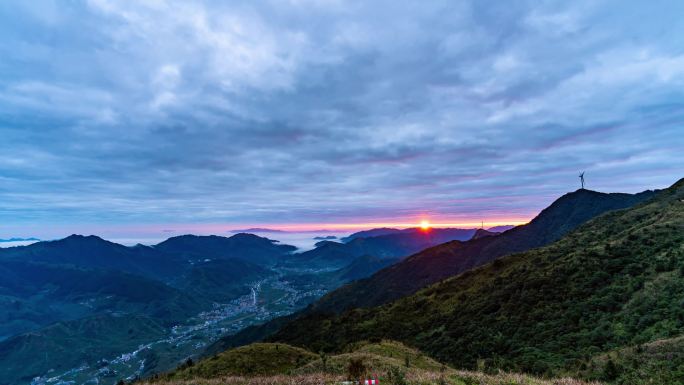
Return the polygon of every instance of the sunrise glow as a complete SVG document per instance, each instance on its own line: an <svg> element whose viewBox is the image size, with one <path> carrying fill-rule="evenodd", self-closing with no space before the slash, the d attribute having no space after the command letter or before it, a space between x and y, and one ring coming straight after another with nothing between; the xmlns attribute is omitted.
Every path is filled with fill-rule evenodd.
<svg viewBox="0 0 684 385"><path fill-rule="evenodd" d="M405 221L396 221L345 223L323 223L282 224L278 223L253 225L243 225L242 228L253 227L265 227L287 231L311 231L320 230L357 231L367 229L384 227L397 228L422 228L426 221L429 228L478 228L482 225L480 221L459 221L441 220L435 221L421 220L417 222ZM484 222L485 227L490 227L506 225L519 225L528 223L531 218L512 218L508 219L500 219Z"/></svg>
<svg viewBox="0 0 684 385"><path fill-rule="evenodd" d="M430 229L431 227L430 222L427 220L422 220L420 223L420 228L425 231Z"/></svg>
<svg viewBox="0 0 684 385"><path fill-rule="evenodd" d="M414 219L407 218L395 221L363 221L342 223L338 222L318 222L296 223L262 222L230 223L167 223L124 225L117 224L97 225L92 225L85 231L79 226L64 225L51 232L40 232L43 238L56 238L75 233L97 234L109 238L148 237L170 237L183 234L229 234L235 230L255 228L263 228L291 232L319 232L324 231L344 233L352 233L358 231L383 227L404 229L409 228L422 228L424 220L428 222L429 228L478 228L482 225L480 220L451 220L447 218L426 220L419 217ZM484 222L485 228L506 225L518 225L528 223L531 218L519 217L503 217ZM15 226L18 232L25 233L38 233L38 229L34 226Z"/></svg>

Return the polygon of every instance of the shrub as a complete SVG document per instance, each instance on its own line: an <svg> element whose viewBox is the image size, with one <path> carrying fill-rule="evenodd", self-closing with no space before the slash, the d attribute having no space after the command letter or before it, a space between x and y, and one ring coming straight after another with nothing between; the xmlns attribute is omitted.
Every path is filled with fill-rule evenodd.
<svg viewBox="0 0 684 385"><path fill-rule="evenodd" d="M618 376L619 375L619 371L617 366L611 357L607 362L604 369L603 374L603 379L607 381L611 381L615 380Z"/></svg>
<svg viewBox="0 0 684 385"><path fill-rule="evenodd" d="M366 367L361 359L351 358L347 370L348 380L357 380L361 379L366 375L367 371Z"/></svg>
<svg viewBox="0 0 684 385"><path fill-rule="evenodd" d="M387 379L389 384L394 385L408 385L408 383L405 377L405 373L398 367L391 367L387 374Z"/></svg>
<svg viewBox="0 0 684 385"><path fill-rule="evenodd" d="M322 367L324 372L327 372L327 363L328 357L326 353L324 352L320 352L319 355L322 363Z"/></svg>

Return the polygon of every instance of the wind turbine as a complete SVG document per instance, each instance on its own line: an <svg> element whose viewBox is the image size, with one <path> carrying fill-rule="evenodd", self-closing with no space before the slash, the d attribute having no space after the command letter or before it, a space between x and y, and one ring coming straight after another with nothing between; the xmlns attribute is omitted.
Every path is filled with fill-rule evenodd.
<svg viewBox="0 0 684 385"><path fill-rule="evenodd" d="M581 188L584 189L584 173L586 172L582 171L579 175L579 177L581 181Z"/></svg>

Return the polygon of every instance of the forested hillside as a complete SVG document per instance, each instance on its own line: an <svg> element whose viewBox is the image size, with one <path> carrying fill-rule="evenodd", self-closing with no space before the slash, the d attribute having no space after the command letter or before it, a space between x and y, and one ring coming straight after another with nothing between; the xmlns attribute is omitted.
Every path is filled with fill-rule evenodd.
<svg viewBox="0 0 684 385"><path fill-rule="evenodd" d="M482 267L443 281L413 295L380 307L352 310L338 316L313 314L290 323L269 339L317 350L335 351L352 342L366 339L393 338L418 347L436 358L463 368L473 367L480 358L495 367L535 373L557 373L580 370L596 356L622 347L643 344L657 339L678 336L684 332L684 179L660 193L654 199L630 209L611 212L591 221L550 246L502 258Z"/></svg>

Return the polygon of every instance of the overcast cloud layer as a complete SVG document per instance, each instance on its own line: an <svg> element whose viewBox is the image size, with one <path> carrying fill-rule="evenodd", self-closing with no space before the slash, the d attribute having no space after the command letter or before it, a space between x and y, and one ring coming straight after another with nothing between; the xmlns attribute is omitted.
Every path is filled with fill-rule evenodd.
<svg viewBox="0 0 684 385"><path fill-rule="evenodd" d="M457 222L530 218L559 195L579 188L578 171L586 170L589 189L632 192L668 186L684 175L684 1L573 1L385 1L220 1L170 2L161 0L19 1L0 2L0 236L59 234L65 232L153 226L170 229L185 224L225 224L229 229L245 224L404 222L425 216Z"/></svg>

